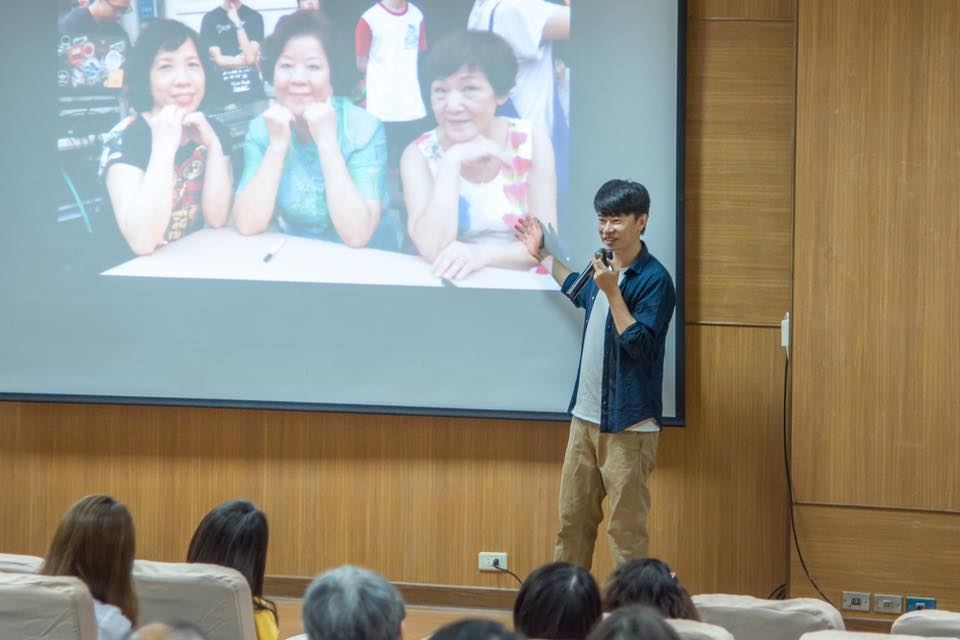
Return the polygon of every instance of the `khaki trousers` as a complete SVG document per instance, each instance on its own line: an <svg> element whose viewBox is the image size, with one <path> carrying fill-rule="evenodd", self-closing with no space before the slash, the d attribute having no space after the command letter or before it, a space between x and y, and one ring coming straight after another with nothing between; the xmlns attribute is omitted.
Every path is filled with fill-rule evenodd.
<svg viewBox="0 0 960 640"><path fill-rule="evenodd" d="M555 559L591 568L598 527L603 517L601 502L607 497L610 514L607 533L615 567L630 559L646 557L648 553L647 517L651 502L647 479L655 464L659 433L627 432L613 434L601 433L598 425L573 417L562 472L560 490L560 526L555 549Z"/></svg>

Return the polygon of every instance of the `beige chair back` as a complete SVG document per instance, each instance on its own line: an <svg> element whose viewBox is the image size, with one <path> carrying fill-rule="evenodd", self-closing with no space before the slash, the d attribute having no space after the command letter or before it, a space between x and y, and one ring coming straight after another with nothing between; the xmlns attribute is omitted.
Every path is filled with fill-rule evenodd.
<svg viewBox="0 0 960 640"><path fill-rule="evenodd" d="M951 637L960 638L960 613L933 609L927 609L908 612L902 615L893 622L891 633L930 637Z"/></svg>
<svg viewBox="0 0 960 640"><path fill-rule="evenodd" d="M842 631L833 630L831 631L821 631L808 633L801 636L802 640L887 640L891 639L898 640L931 640L922 636L862 632ZM946 638L940 638L937 640L949 640Z"/></svg>
<svg viewBox="0 0 960 640"><path fill-rule="evenodd" d="M684 619L666 619L666 622L675 630L682 640L735 640L733 635L728 631L722 627L707 623Z"/></svg>
<svg viewBox="0 0 960 640"><path fill-rule="evenodd" d="M723 627L738 640L797 640L805 633L822 630L843 630L844 624L840 612L830 604L820 600L808 598L796 598L784 600L766 600L748 596L721 594L702 594L693 596L693 600L703 622Z"/></svg>
<svg viewBox="0 0 960 640"><path fill-rule="evenodd" d="M236 570L220 566L194 563L171 563L135 560L133 574L140 605L140 623L161 622L189 622L204 633L207 640L256 640L251 591L245 578Z"/></svg>
<svg viewBox="0 0 960 640"><path fill-rule="evenodd" d="M77 578L64 576L42 576L26 573L0 573L0 638L22 640L97 640L97 628L92 597L83 582Z"/></svg>
<svg viewBox="0 0 960 640"><path fill-rule="evenodd" d="M43 562L43 558L30 555L10 554L0 553L0 572L5 573L36 573L39 569Z"/></svg>

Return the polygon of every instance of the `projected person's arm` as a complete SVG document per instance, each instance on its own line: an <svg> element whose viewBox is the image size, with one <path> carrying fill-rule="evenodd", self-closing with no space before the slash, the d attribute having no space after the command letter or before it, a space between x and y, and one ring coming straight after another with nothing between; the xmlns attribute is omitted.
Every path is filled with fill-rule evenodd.
<svg viewBox="0 0 960 640"><path fill-rule="evenodd" d="M229 217L233 186L233 179L231 165L220 138L202 112L194 112L184 116L183 127L189 137L194 137L206 148L206 157L201 204L205 222L209 227L219 228L226 224Z"/></svg>
<svg viewBox="0 0 960 640"><path fill-rule="evenodd" d="M366 73L373 37L372 30L365 19L362 16L358 21L355 30L355 52L357 69L362 73Z"/></svg>
<svg viewBox="0 0 960 640"><path fill-rule="evenodd" d="M169 105L147 120L151 133L151 143L149 159L145 169L121 161L109 166L106 175L106 185L120 232L134 253L138 255L149 255L162 243L171 218L173 202L171 196L175 184L174 165L182 134L185 115L183 110Z"/></svg>
<svg viewBox="0 0 960 640"><path fill-rule="evenodd" d="M268 144L262 149L256 140L252 140L249 133L245 146L246 171L258 163L251 176L237 192L233 208L234 223L241 234L248 235L261 233L266 230L273 216L276 199L284 168L285 158L291 142L293 116L289 110L281 105L273 104L262 115L268 133Z"/></svg>
<svg viewBox="0 0 960 640"><path fill-rule="evenodd" d="M344 244L357 248L365 246L370 240L380 221L382 202L376 199L365 199L356 182L367 179L372 172L378 180L386 170L385 141L382 125L378 125L376 132L365 148L352 154L349 162L345 159L339 143L337 131L338 127L336 112L329 98L325 101L312 104L305 110L303 116L318 152L326 193L326 200L331 222Z"/></svg>
<svg viewBox="0 0 960 640"><path fill-rule="evenodd" d="M504 244L472 244L453 242L437 256L434 266L434 273L444 278L460 279L485 266L520 269L533 267L539 260L530 253L524 243L520 240ZM557 222L556 191L556 179L552 144L545 131L534 129L532 139L532 163L526 186L529 215L555 227Z"/></svg>
<svg viewBox="0 0 960 640"><path fill-rule="evenodd" d="M238 12L240 5L240 0L230 0L228 13L228 17L234 25L238 43L241 53L239 57L244 65L253 65L257 63L259 55L260 45L251 38L262 38L262 35L256 36L247 33L246 26L241 20ZM258 31L262 31L261 27Z"/></svg>
<svg viewBox="0 0 960 640"><path fill-rule="evenodd" d="M408 233L419 253L429 262L434 262L443 250L456 241L458 229L458 216L460 192L460 174L463 163L480 160L502 164L508 161L500 145L488 138L481 136L469 142L451 146L438 161L438 168L435 178L431 173L427 161L415 144L410 144L403 153L401 160L401 174L408 215Z"/></svg>
<svg viewBox="0 0 960 640"><path fill-rule="evenodd" d="M568 4L567 6L557 7L547 20L543 27L542 36L542 41L567 40L570 38L570 8Z"/></svg>

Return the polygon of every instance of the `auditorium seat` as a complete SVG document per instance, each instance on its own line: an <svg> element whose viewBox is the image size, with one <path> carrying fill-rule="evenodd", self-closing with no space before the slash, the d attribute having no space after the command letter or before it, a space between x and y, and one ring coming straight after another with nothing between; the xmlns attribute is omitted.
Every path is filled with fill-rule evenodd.
<svg viewBox="0 0 960 640"><path fill-rule="evenodd" d="M7 573L36 573L39 569L43 562L43 558L30 555L10 554L0 553L0 572Z"/></svg>
<svg viewBox="0 0 960 640"><path fill-rule="evenodd" d="M930 637L951 637L960 638L960 613L933 609L910 611L902 615L893 622L891 633Z"/></svg>
<svg viewBox="0 0 960 640"><path fill-rule="evenodd" d="M734 636L729 631L722 627L712 624L685 619L666 619L666 622L675 630L682 640L734 640Z"/></svg>
<svg viewBox="0 0 960 640"><path fill-rule="evenodd" d="M930 640L929 637L912 635L890 634L833 630L820 631L807 633L802 636L802 640L884 640L888 639L913 640ZM951 637L938 637L937 640L951 640ZM953 635L952 640L957 638Z"/></svg>
<svg viewBox="0 0 960 640"><path fill-rule="evenodd" d="M738 640L796 640L805 633L820 630L841 630L845 627L841 614L835 607L821 600L806 598L796 598L784 600L765 600L749 596L722 594L699 594L692 598L703 622L723 627Z"/></svg>
<svg viewBox="0 0 960 640"><path fill-rule="evenodd" d="M0 573L0 638L22 640L97 640L97 628L92 597L83 582L76 578L64 576L42 576L26 573Z"/></svg>
<svg viewBox="0 0 960 640"><path fill-rule="evenodd" d="M256 640L251 593L246 579L237 570L215 565L192 563L170 563L141 560L135 560L133 574L140 605L140 623L181 621L191 623L203 632L208 640Z"/></svg>

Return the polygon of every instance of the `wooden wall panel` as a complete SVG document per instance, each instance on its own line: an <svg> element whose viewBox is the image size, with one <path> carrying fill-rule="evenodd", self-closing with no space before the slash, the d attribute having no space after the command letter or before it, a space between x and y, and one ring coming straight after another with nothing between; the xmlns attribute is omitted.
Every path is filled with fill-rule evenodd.
<svg viewBox="0 0 960 640"><path fill-rule="evenodd" d="M137 524L140 557L182 560L193 528L209 507L233 497L248 497L263 507L271 519L270 574L311 575L335 564L352 562L378 568L394 581L511 587L510 578L476 572L476 555L479 550L508 551L512 568L522 576L551 557L557 519L558 481L567 429L565 423L451 419L186 408L0 403L0 479L7 496L0 508L0 550L42 554L62 512L73 500L87 493L107 492L130 504ZM690 327L688 373L692 394L689 428L665 433L654 480L653 552L671 560L692 588L764 594L786 578L786 542L779 426L782 357L776 331L726 327ZM600 541L595 569L600 578L611 571L606 542Z"/></svg>
<svg viewBox="0 0 960 640"><path fill-rule="evenodd" d="M240 495L256 501L268 512L273 526L269 573L300 577L346 561L369 565L402 582L513 587L512 579L475 571L477 550L508 550L512 568L522 575L552 557L560 467L567 426L561 423L159 407L0 403L0 483L7 497L0 503L0 551L42 554L62 512L76 498L90 492L110 492L129 504L137 521L140 557L181 560L194 525L212 505ZM773 21L713 26L691 19L688 129L687 244L688 319L686 357L688 427L664 433L653 483L652 552L673 564L692 591L732 591L763 596L787 578L787 541L780 437L783 357L776 329L752 326L702 326L702 322L750 325L778 322L789 298L790 190L783 185L792 164L789 106L793 101L792 29ZM715 17L779 19L792 14L793 1L723 3L691 2ZM601 580L611 570L606 543L601 533L594 570Z"/></svg>
<svg viewBox="0 0 960 640"><path fill-rule="evenodd" d="M796 0L688 0L688 16L707 19L742 20L762 20L769 21L773 20L794 21L796 11Z"/></svg>
<svg viewBox="0 0 960 640"><path fill-rule="evenodd" d="M690 20L688 34L686 145L686 313L689 321L778 325L791 303L791 272L794 99L794 23Z"/></svg>
<svg viewBox="0 0 960 640"><path fill-rule="evenodd" d="M952 0L803 0L800 6L797 152L793 446L797 494L800 501L960 511L960 444L955 423L960 412L960 334L955 323L960 314L960 153L960 77L956 41L960 26L960 4Z"/></svg>
<svg viewBox="0 0 960 640"><path fill-rule="evenodd" d="M939 608L960 612L960 582L956 579L960 569L960 514L809 505L797 507L797 526L805 559L813 577L838 608L842 590L861 591L937 598ZM791 569L791 595L818 597L807 581L794 552ZM856 616L891 621L896 615L856 613Z"/></svg>

